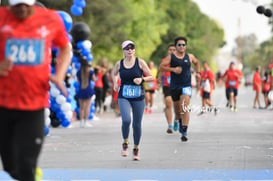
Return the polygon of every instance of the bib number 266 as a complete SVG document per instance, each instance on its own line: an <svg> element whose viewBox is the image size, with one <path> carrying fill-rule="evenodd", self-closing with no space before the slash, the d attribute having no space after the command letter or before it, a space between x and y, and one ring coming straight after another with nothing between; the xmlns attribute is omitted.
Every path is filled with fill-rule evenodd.
<svg viewBox="0 0 273 181"><path fill-rule="evenodd" d="M44 42L43 40L33 39L8 39L6 42L5 52L5 56L6 58L10 57L14 64L23 65L37 65L42 63L44 54Z"/></svg>

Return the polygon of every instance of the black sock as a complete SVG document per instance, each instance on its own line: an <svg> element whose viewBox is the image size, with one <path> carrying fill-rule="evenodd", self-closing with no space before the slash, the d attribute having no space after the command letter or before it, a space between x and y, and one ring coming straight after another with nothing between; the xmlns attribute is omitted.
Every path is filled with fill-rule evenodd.
<svg viewBox="0 0 273 181"><path fill-rule="evenodd" d="M187 133L188 126L182 126L183 133Z"/></svg>

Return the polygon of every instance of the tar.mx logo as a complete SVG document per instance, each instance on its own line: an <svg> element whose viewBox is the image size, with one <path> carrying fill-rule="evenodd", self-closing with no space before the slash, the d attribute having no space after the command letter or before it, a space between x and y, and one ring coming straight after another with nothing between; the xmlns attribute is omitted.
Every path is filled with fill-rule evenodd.
<svg viewBox="0 0 273 181"><path fill-rule="evenodd" d="M215 112L219 113L220 109L217 107L213 106L205 107L198 105L189 105L184 102L186 101L183 101L181 107L182 105L182 110L181 114L184 114L186 112L201 113L209 113L214 111Z"/></svg>

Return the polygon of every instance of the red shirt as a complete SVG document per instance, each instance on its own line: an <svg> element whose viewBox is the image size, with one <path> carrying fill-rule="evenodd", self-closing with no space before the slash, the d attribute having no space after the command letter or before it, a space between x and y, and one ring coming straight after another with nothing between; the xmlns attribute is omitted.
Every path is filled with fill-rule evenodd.
<svg viewBox="0 0 273 181"><path fill-rule="evenodd" d="M201 84L204 85L206 80L208 79L210 83L210 92L211 94L214 86L214 85L213 83L215 78L214 77L214 73L210 70L205 71L205 70L201 72ZM204 90L204 86L200 86L202 87L201 90L201 95L202 95Z"/></svg>
<svg viewBox="0 0 273 181"><path fill-rule="evenodd" d="M259 86L261 90L261 81L260 74L257 72L255 72L253 76L253 90L258 90L258 88Z"/></svg>
<svg viewBox="0 0 273 181"><path fill-rule="evenodd" d="M12 69L7 76L0 76L0 107L3 107L11 109L26 110L37 110L49 106L49 81L51 57L51 50L52 44L57 47L65 47L69 42L62 19L55 11L39 7L35 7L35 13L30 17L23 21L18 20L10 11L7 7L0 7L0 61L4 61L6 53L8 57L13 57L14 65Z"/></svg>
<svg viewBox="0 0 273 181"><path fill-rule="evenodd" d="M240 70L236 69L233 70L229 69L227 70L226 71L222 77L222 78L225 77L226 77L226 85L225 83L226 88L233 88L238 89L239 85L239 80L238 76L242 77L242 72Z"/></svg>
<svg viewBox="0 0 273 181"><path fill-rule="evenodd" d="M94 76L96 76L95 85L96 88L103 88L103 83L102 76L103 78L103 73L99 72Z"/></svg>
<svg viewBox="0 0 273 181"><path fill-rule="evenodd" d="M170 83L171 73L169 72L164 72L163 79L164 77L163 82L163 86L165 86L170 87ZM165 58L163 58L162 61L163 63L165 60ZM169 65L168 66L169 68Z"/></svg>

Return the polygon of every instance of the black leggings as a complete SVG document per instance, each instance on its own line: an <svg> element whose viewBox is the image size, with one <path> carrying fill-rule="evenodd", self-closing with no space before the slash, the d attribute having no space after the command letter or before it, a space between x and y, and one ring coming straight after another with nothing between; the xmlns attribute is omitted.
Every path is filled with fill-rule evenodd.
<svg viewBox="0 0 273 181"><path fill-rule="evenodd" d="M40 153L44 138L44 109L36 111L23 111L0 108L0 154L4 170L10 174L13 178L22 181L35 181L35 171L39 154Z"/></svg>
<svg viewBox="0 0 273 181"><path fill-rule="evenodd" d="M103 88L95 88L95 96L96 94L95 103L95 107L101 109L102 109L103 103Z"/></svg>

